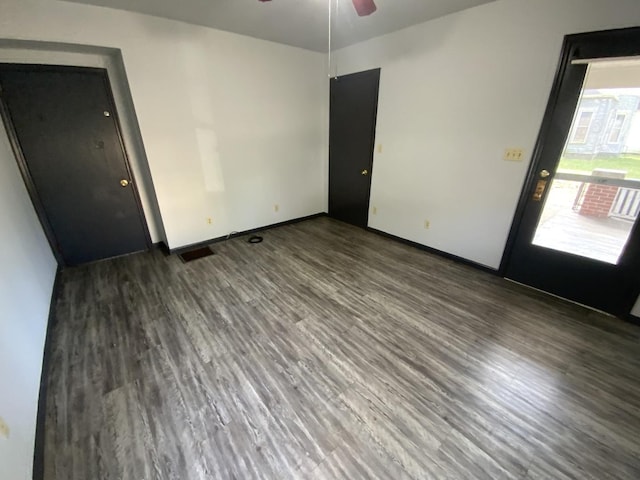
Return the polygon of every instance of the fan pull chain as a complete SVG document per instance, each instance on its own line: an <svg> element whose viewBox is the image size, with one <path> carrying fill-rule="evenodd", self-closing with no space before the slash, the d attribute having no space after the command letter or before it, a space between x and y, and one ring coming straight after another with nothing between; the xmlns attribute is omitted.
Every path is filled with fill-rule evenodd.
<svg viewBox="0 0 640 480"><path fill-rule="evenodd" d="M328 0L328 8L329 6L328 15L328 77L331 78L331 68L332 64L331 60L332 60L331 54L332 38L332 4L333 0Z"/></svg>
<svg viewBox="0 0 640 480"><path fill-rule="evenodd" d="M339 17L340 9L340 0L335 0L335 14L333 14L333 0L329 0L329 23L328 46L329 49L328 54L328 74L329 78L338 78L338 64L337 57L332 56L332 46L333 26L334 18L337 23ZM332 76L332 65L335 71L335 75Z"/></svg>

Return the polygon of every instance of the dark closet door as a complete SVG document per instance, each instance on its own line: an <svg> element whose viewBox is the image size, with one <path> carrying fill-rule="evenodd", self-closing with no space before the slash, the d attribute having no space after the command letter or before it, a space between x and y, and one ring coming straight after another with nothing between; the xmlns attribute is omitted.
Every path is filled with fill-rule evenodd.
<svg viewBox="0 0 640 480"><path fill-rule="evenodd" d="M52 245L66 265L75 265L148 249L148 234L137 194L127 162L106 71L101 69L51 66L19 65L0 65L0 86L5 120L28 185Z"/></svg>
<svg viewBox="0 0 640 480"><path fill-rule="evenodd" d="M330 151L329 174L329 216L362 227L367 226L375 136L380 69L338 77L331 80L330 91Z"/></svg>

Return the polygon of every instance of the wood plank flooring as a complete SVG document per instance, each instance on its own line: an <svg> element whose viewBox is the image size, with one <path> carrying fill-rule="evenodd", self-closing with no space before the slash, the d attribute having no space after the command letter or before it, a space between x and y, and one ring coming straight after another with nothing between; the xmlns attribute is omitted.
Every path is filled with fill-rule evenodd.
<svg viewBox="0 0 640 480"><path fill-rule="evenodd" d="M47 396L45 462L46 480L145 479L636 479L640 478L640 328L327 218L320 218L264 232L264 243L252 245L239 238L212 246L217 255L186 264L155 251L63 271L56 313Z"/></svg>

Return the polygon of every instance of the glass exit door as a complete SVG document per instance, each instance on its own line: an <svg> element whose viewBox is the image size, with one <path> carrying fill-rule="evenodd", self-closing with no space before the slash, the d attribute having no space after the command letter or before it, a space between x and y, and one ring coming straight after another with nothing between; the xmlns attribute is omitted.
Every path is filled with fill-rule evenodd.
<svg viewBox="0 0 640 480"><path fill-rule="evenodd" d="M616 57L614 44L610 56L582 59L568 58L550 105L538 146L539 155L534 160L534 169L524 192L526 196L521 222L516 232L506 268L506 277L617 315L626 315L635 301L640 283L640 238L637 225L640 212L640 56ZM634 28L629 34L640 35Z"/></svg>

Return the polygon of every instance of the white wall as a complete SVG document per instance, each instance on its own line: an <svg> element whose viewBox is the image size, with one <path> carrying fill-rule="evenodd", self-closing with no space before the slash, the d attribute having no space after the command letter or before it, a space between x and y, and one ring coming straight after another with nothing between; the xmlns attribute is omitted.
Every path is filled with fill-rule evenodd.
<svg viewBox="0 0 640 480"><path fill-rule="evenodd" d="M0 436L0 476L4 479L26 480L31 478L36 416L44 342L52 290L57 265L42 230L21 177L8 142L4 128L0 125L0 233L0 334L0 415L11 429L9 439Z"/></svg>
<svg viewBox="0 0 640 480"><path fill-rule="evenodd" d="M216 237L326 210L325 188L326 154L323 106L326 102L325 55L229 33L133 13L51 0L2 0L0 7L0 38L36 40L94 45L121 49L169 247L174 248ZM213 225L207 224L207 217L213 218ZM274 212L274 203L279 205L279 212Z"/></svg>
<svg viewBox="0 0 640 480"><path fill-rule="evenodd" d="M336 55L341 74L382 67L376 143L383 145L382 153L375 153L372 182L371 207L377 207L377 215L369 215L369 226L494 268L498 268L547 102L558 62L564 35L640 24L640 2L633 0L501 0L432 21L340 50ZM523 147L527 159L520 163L502 161L503 153L506 147ZM424 228L425 219L430 221L430 230Z"/></svg>

